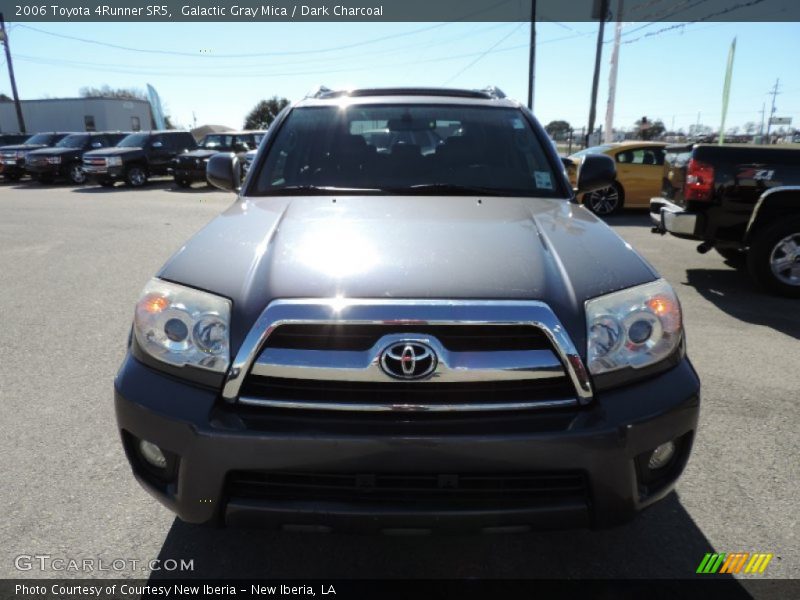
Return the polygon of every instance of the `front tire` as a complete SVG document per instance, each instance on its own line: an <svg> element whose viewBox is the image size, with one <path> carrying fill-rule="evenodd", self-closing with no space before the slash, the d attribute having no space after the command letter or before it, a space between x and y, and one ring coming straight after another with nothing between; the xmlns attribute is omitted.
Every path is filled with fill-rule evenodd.
<svg viewBox="0 0 800 600"><path fill-rule="evenodd" d="M81 167L80 163L74 163L69 166L67 175L70 182L75 185L81 185L85 183L87 179L86 174Z"/></svg>
<svg viewBox="0 0 800 600"><path fill-rule="evenodd" d="M622 209L624 200L624 193L621 186L618 182L614 182L610 187L597 190L583 195L583 204L593 213L598 216L603 217L610 216L618 212Z"/></svg>
<svg viewBox="0 0 800 600"><path fill-rule="evenodd" d="M147 174L143 167L135 165L128 168L125 178L128 185L132 187L143 187L147 182Z"/></svg>
<svg viewBox="0 0 800 600"><path fill-rule="evenodd" d="M800 299L800 217L794 217L783 221L777 222L758 232L755 237L748 253L748 269L752 277L769 291L781 295Z"/></svg>

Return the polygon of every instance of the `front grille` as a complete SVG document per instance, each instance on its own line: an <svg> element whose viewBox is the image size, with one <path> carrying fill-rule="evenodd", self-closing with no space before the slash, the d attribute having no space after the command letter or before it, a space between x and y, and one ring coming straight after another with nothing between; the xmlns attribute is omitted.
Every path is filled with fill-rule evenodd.
<svg viewBox="0 0 800 600"><path fill-rule="evenodd" d="M425 507L438 506L451 510L462 508L550 505L575 500L588 504L589 493L585 474L579 471L487 473L343 473L270 471L235 471L229 474L226 489L229 497L265 501L315 501L394 506L416 502Z"/></svg>
<svg viewBox="0 0 800 600"><path fill-rule="evenodd" d="M93 166L106 166L106 158L100 157L84 157L83 161L86 165Z"/></svg>
<svg viewBox="0 0 800 600"><path fill-rule="evenodd" d="M26 159L26 164L34 166L37 165L43 165L47 163L47 158L43 156L28 156Z"/></svg>
<svg viewBox="0 0 800 600"><path fill-rule="evenodd" d="M427 405L433 407L440 405L487 405L567 399L574 398L574 388L566 376L541 380L447 383L426 382L416 383L394 381L380 382L320 381L251 376L244 383L241 393L243 397L256 398L267 398L271 400L328 404L359 405L377 404L401 406Z"/></svg>
<svg viewBox="0 0 800 600"><path fill-rule="evenodd" d="M275 348L314 350L364 351L373 347L383 335L409 333L429 335L436 338L448 350L456 352L485 352L511 350L551 349L550 342L541 330L532 326L518 325L416 325L410 324L388 325L333 325L325 324L281 325L268 337L266 346Z"/></svg>

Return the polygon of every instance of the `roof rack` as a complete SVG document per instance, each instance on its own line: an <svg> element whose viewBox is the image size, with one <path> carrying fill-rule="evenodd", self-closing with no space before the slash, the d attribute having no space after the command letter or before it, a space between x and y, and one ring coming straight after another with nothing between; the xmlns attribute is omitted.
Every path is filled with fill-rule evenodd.
<svg viewBox="0 0 800 600"><path fill-rule="evenodd" d="M346 96L353 97L392 96L402 95L407 96L434 96L489 99L503 99L507 96L498 88L494 86L489 86L481 90L477 90L442 88L409 87L383 88L367 88L351 90L333 90L321 85L315 92L306 96L317 99L328 99Z"/></svg>

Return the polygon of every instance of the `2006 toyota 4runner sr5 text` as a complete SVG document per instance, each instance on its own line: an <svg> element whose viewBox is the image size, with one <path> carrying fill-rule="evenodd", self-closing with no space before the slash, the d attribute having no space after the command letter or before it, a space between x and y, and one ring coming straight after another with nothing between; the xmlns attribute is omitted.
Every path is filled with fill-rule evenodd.
<svg viewBox="0 0 800 600"><path fill-rule="evenodd" d="M449 530L513 531L547 527L607 527L624 522L669 492L687 462L698 420L700 381L685 354L680 304L672 288L627 244L577 202L559 158L530 111L495 90L388 89L335 92L324 89L283 111L273 124L241 188L236 156L222 153L210 158L206 173L211 184L240 192L234 204L187 242L145 287L136 307L128 354L115 381L116 411L124 447L136 477L147 490L187 522L268 526L292 530L414 532ZM612 160L600 155L586 157L577 179L580 193L608 186L615 176Z"/></svg>

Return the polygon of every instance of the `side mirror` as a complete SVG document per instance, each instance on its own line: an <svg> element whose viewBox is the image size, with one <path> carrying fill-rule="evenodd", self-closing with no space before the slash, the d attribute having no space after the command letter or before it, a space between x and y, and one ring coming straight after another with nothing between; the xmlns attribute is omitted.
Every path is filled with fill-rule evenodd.
<svg viewBox="0 0 800 600"><path fill-rule="evenodd" d="M91 144L92 149L93 148L102 148L103 146L104 145L100 142L95 142Z"/></svg>
<svg viewBox="0 0 800 600"><path fill-rule="evenodd" d="M585 193L600 189L606 188L612 185L616 177L616 169L614 161L611 157L601 154L589 154L584 157L578 170L577 183L577 189L578 193Z"/></svg>
<svg viewBox="0 0 800 600"><path fill-rule="evenodd" d="M210 184L220 189L228 191L238 192L241 185L241 172L238 159L234 153L219 153L212 156L209 160L206 167L206 178Z"/></svg>
<svg viewBox="0 0 800 600"><path fill-rule="evenodd" d="M158 149L163 147L163 143L159 141L155 142L154 142L151 147L155 149Z"/></svg>

